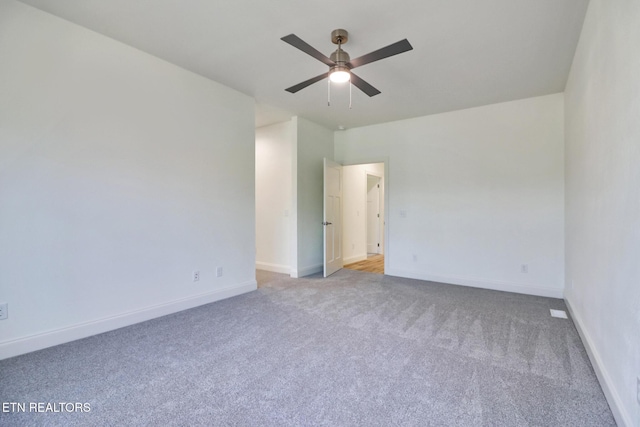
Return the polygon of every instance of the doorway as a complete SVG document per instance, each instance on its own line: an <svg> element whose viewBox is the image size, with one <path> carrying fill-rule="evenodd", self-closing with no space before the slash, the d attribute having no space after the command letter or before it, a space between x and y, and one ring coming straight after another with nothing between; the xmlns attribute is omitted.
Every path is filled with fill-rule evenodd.
<svg viewBox="0 0 640 427"><path fill-rule="evenodd" d="M384 274L384 264L385 220L384 216L385 198L384 190L385 184L385 163L368 163L343 166L343 177L344 187L343 198L344 202L343 221L343 249L345 268L355 270Z"/></svg>

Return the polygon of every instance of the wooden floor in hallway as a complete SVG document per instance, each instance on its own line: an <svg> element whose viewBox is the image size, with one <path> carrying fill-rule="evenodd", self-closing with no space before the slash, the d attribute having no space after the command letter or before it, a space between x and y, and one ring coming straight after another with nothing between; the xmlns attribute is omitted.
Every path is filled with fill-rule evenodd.
<svg viewBox="0 0 640 427"><path fill-rule="evenodd" d="M344 268L354 270L375 273L380 274L384 274L384 254L376 254L370 256L365 260L349 264L344 266Z"/></svg>

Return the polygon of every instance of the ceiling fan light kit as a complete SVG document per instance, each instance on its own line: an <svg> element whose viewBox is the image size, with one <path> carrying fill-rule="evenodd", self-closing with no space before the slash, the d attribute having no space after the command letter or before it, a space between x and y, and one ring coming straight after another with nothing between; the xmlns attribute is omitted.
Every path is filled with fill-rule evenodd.
<svg viewBox="0 0 640 427"><path fill-rule="evenodd" d="M337 83L342 83L350 81L350 71L348 67L344 66L337 66L332 67L330 72L329 77L331 81Z"/></svg>
<svg viewBox="0 0 640 427"><path fill-rule="evenodd" d="M371 97L381 93L380 91L350 71L354 68L392 56L408 51L413 49L410 43L405 39L352 60L350 58L349 54L342 49L342 45L348 41L348 32L343 29L337 29L331 32L331 41L339 47L328 57L323 54L305 42L297 36L293 34L287 35L280 39L324 63L325 65L329 66L329 71L300 83L290 87L285 90L291 93L295 93L304 88L323 79L328 77L330 82L342 83L350 81L355 86L366 94Z"/></svg>

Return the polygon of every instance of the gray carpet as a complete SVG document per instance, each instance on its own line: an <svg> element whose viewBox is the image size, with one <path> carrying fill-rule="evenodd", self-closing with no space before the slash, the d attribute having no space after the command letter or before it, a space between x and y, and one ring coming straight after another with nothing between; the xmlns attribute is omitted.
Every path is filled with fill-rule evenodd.
<svg viewBox="0 0 640 427"><path fill-rule="evenodd" d="M300 279L258 271L258 291L56 347L0 361L0 399L4 402L87 402L92 407L90 413L0 413L0 426L52 425L87 425L334 426L615 426L614 421L573 323L569 320L550 318L549 309L566 309L562 300L469 288L342 270L327 280L316 276Z"/></svg>

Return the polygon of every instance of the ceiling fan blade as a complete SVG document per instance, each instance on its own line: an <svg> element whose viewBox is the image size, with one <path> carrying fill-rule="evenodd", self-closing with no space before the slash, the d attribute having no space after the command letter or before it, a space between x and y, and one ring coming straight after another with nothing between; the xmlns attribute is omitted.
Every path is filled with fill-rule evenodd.
<svg viewBox="0 0 640 427"><path fill-rule="evenodd" d="M406 38L400 41L367 54L350 61L347 65L351 68L357 67L392 56L408 51L413 49L413 48Z"/></svg>
<svg viewBox="0 0 640 427"><path fill-rule="evenodd" d="M380 91L359 77L353 73L349 73L351 74L351 83L354 85L366 94L371 97L381 93Z"/></svg>
<svg viewBox="0 0 640 427"><path fill-rule="evenodd" d="M328 72L312 78L293 86L286 89L285 90L291 93L295 93L302 89L303 89L312 84L322 80L328 77L329 73Z"/></svg>
<svg viewBox="0 0 640 427"><path fill-rule="evenodd" d="M327 65L331 66L336 65L335 62L305 42L294 34L290 34L280 39L315 58Z"/></svg>

